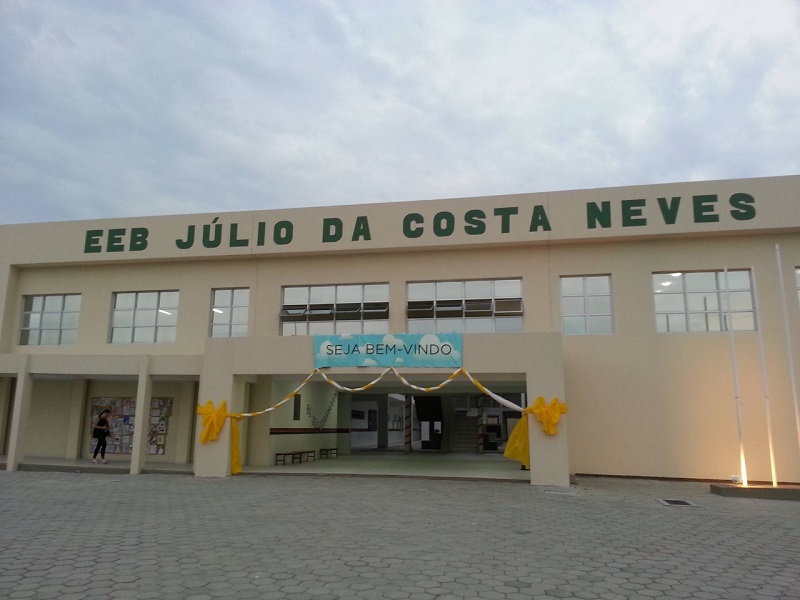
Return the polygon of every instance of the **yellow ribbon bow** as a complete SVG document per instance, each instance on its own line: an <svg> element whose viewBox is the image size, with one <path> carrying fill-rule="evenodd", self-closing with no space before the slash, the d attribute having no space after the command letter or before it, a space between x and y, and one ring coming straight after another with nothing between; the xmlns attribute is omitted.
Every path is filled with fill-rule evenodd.
<svg viewBox="0 0 800 600"><path fill-rule="evenodd" d="M227 401L223 400L220 404L218 408L214 408L212 403L209 399L205 405L198 407L197 412L202 418L202 430L200 434L200 442L203 444L217 439L221 430L224 425L226 418L231 417L231 459L230 463L232 476L241 473L241 456L239 438L239 428L238 421L245 417L240 414L231 414L227 412Z"/></svg>
<svg viewBox="0 0 800 600"><path fill-rule="evenodd" d="M556 426L560 419L561 414L567 413L567 405L554 398L549 405L545 404L544 398L539 396L532 406L526 407L508 439L504 452L504 457L521 462L526 468L530 470L530 451L528 421L527 415L532 413L543 426L543 431L549 435L554 435L558 432Z"/></svg>
<svg viewBox="0 0 800 600"><path fill-rule="evenodd" d="M535 402L531 411L542 425L543 431L548 435L555 435L558 431L556 427L560 419L560 415L568 412L568 408L566 404L559 401L558 398L554 398L549 405L545 404L544 398L540 396Z"/></svg>

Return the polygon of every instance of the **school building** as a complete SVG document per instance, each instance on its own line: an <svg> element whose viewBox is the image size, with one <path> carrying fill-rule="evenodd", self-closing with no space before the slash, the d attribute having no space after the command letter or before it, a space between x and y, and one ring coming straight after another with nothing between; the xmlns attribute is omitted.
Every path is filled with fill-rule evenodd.
<svg viewBox="0 0 800 600"><path fill-rule="evenodd" d="M10 471L32 458L91 459L93 421L102 408L112 409L112 436L108 450L114 461L129 461L132 475L153 464L189 465L197 476L229 476L237 449L245 467L267 466L367 448L459 453L502 452L517 421L529 420L531 484L568 485L570 473L714 480L739 475L750 481L800 482L800 423L795 374L800 364L800 175L393 203L0 226L0 451ZM567 404L555 431L549 432L525 409L539 399ZM203 417L221 426L217 440L204 439Z"/></svg>

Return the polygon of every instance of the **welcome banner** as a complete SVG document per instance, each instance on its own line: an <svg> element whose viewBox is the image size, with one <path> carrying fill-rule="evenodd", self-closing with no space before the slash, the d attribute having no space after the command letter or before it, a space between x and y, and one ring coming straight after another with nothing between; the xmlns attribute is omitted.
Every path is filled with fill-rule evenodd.
<svg viewBox="0 0 800 600"><path fill-rule="evenodd" d="M462 367L463 339L462 334L377 334L373 335L314 335L314 368L337 367L415 367L458 368Z"/></svg>

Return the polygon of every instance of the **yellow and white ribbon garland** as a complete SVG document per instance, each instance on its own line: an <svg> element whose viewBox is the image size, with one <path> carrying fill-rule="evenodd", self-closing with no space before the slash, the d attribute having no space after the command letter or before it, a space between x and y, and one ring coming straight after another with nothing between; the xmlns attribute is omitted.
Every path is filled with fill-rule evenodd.
<svg viewBox="0 0 800 600"><path fill-rule="evenodd" d="M512 402L490 391L463 368L459 368L440 384L430 387L422 387L411 384L395 368L391 367L386 369L374 380L360 387L348 388L331 379L318 368L308 375L300 385L274 405L260 411L245 413L227 413L227 400L222 401L216 410L210 400L204 405L197 408L197 412L202 418L202 429L199 442L204 443L216 440L227 418L231 418L231 473L235 475L241 472L241 461L239 449L239 420L267 413L275 410L283 405L300 392L315 374L319 374L328 384L340 391L354 393L368 390L375 386L390 372L407 387L420 392L433 392L441 389L463 374L483 393L505 407L526 414L533 413L542 425L545 433L555 435L560 415L567 412L567 405L554 398L550 405L545 405L543 397L537 398L535 404L524 409ZM527 418L521 418L509 439L504 456L515 459L529 467L527 427Z"/></svg>

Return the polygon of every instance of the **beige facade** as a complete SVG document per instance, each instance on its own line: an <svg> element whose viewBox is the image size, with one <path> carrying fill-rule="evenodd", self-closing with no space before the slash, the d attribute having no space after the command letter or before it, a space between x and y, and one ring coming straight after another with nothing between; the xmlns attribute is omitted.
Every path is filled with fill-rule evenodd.
<svg viewBox="0 0 800 600"><path fill-rule="evenodd" d="M797 270L800 265L800 176L792 176L385 204L1 226L0 235L0 450L12 470L28 457L89 458L91 407L104 398L133 398L129 457L133 474L152 463L192 464L197 476L229 475L229 427L215 443L199 444L198 403L228 401L230 412L259 411L278 402L315 369L311 335L281 335L285 287L388 284L388 333L408 332L408 283L520 280L523 314L519 331L464 333L463 367L493 392L532 399L560 397L570 407L554 437L532 428L532 483L566 485L570 473L709 479L726 479L742 472L741 446L749 480L800 482L800 427L793 381L800 351L800 314ZM276 453L299 448L349 450L351 395L339 394L317 376L302 390L302 409L297 416L291 402L277 410L242 422L242 455L247 466L272 465ZM178 291L174 340L154 343L121 343L112 339L115 293ZM724 282L727 272L746 272L752 287L733 293L752 298L751 310L739 313L745 325L730 333L723 326L730 314L709 304L730 302L731 286L669 297L686 305L665 316L657 277L697 273ZM80 308L74 344L26 344L20 332L30 326L25 305L34 297L80 295ZM565 332L564 278L599 277L610 284L607 333ZM249 289L245 337L210 337L214 289ZM171 398L168 424L157 453L153 453L150 398ZM381 370L350 367L332 370L329 377L351 388L370 382ZM401 373L415 385L432 386L446 379L453 370L418 368ZM393 378L385 378L371 393L414 394ZM474 385L460 377L441 395L475 395ZM707 324L691 331L660 331L664 323L696 322L699 316ZM691 305L697 297L705 303L699 310Z"/></svg>

